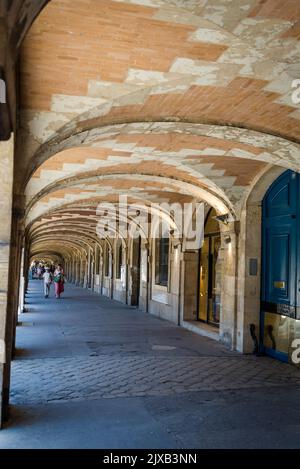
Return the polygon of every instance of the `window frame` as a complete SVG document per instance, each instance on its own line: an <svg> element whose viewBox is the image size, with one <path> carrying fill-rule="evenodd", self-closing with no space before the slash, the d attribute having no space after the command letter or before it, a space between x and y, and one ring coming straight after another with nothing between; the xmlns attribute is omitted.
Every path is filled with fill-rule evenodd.
<svg viewBox="0 0 300 469"><path fill-rule="evenodd" d="M115 273L115 277L117 280L121 280L122 276L123 257L123 245L121 240L118 240L116 248L116 256Z"/></svg>
<svg viewBox="0 0 300 469"><path fill-rule="evenodd" d="M105 247L104 264L104 276L106 277L110 277L110 249L108 245L106 243Z"/></svg>
<svg viewBox="0 0 300 469"><path fill-rule="evenodd" d="M155 287L158 287L162 289L169 289L170 273L170 247L171 249L170 237L161 237L159 238L155 238L154 243L155 248L154 251L154 281ZM168 256L166 262L162 263L161 262L162 248L162 244L163 240L168 240L163 242L168 246L164 254ZM164 280L161 279L162 273L162 265L166 270L166 279Z"/></svg>

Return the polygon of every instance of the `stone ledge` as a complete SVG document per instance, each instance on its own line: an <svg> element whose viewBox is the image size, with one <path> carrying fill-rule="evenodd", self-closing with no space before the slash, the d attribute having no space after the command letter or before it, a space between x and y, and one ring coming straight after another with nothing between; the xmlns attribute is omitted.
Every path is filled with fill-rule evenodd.
<svg viewBox="0 0 300 469"><path fill-rule="evenodd" d="M197 334L210 338L214 340L219 341L219 330L214 327L207 324L201 323L198 321L183 321L181 324L182 327L191 331Z"/></svg>

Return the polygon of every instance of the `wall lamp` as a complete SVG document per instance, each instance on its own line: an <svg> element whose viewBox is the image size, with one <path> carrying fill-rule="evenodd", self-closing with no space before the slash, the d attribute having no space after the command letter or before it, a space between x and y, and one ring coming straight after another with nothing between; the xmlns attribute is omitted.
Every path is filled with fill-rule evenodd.
<svg viewBox="0 0 300 469"><path fill-rule="evenodd" d="M226 235L224 239L226 244L230 244L231 243L231 239L230 235Z"/></svg>

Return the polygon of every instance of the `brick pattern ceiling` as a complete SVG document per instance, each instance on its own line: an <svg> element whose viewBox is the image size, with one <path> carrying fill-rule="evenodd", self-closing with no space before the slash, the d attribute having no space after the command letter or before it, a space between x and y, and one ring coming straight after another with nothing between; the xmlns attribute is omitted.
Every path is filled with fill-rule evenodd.
<svg viewBox="0 0 300 469"><path fill-rule="evenodd" d="M51 0L37 18L26 37L20 50L21 96L19 145L19 182L26 188L27 222L32 227L39 226L46 217L69 220L69 208L77 207L71 218L75 224L81 206L88 207L105 198L112 200L121 192L145 201L202 199L222 210L230 210L237 218L255 179L273 165L299 170L300 113L298 105L292 102L292 82L300 73L300 2L296 0L185 0Z"/></svg>

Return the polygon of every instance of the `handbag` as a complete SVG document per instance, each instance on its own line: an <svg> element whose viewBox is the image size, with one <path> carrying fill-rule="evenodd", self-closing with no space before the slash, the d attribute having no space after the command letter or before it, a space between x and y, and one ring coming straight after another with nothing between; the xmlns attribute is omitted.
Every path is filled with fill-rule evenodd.
<svg viewBox="0 0 300 469"><path fill-rule="evenodd" d="M58 283L61 282L62 278L62 276L60 273L55 276L54 277L54 282Z"/></svg>

